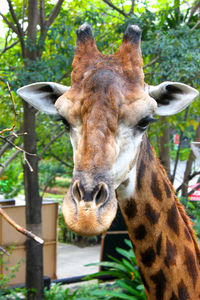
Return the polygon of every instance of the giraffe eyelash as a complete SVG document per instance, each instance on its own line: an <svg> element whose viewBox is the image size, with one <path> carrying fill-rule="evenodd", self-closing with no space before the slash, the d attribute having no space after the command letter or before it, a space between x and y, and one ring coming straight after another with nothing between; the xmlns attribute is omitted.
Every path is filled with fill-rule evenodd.
<svg viewBox="0 0 200 300"><path fill-rule="evenodd" d="M137 127L138 129L142 131L147 129L150 123L153 123L157 121L157 120L152 117L153 116L148 116L144 118L143 118L138 122Z"/></svg>
<svg viewBox="0 0 200 300"><path fill-rule="evenodd" d="M59 117L55 120L58 121L62 121L62 122L64 125L67 131L70 131L70 125L68 121L63 117L61 116L57 116Z"/></svg>

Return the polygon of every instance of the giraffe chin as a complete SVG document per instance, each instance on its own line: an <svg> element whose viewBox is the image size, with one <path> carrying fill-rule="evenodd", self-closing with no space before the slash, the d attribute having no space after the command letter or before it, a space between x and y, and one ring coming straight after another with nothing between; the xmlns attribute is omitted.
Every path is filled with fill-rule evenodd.
<svg viewBox="0 0 200 300"><path fill-rule="evenodd" d="M86 236L98 235L108 230L112 222L116 215L117 209L117 202L116 197L101 206L96 205L94 202L87 202L81 201L78 203L75 202L67 195L64 200L62 207L62 211L64 218L66 224L69 229L81 235Z"/></svg>

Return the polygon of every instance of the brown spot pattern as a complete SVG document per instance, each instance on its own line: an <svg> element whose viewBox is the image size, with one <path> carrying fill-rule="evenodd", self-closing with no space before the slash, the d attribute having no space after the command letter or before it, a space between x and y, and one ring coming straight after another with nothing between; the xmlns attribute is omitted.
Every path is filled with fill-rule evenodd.
<svg viewBox="0 0 200 300"><path fill-rule="evenodd" d="M129 220L130 219L131 219L135 217L137 213L137 207L136 203L134 199L131 199L127 201L126 206L124 210L125 213Z"/></svg>
<svg viewBox="0 0 200 300"><path fill-rule="evenodd" d="M162 233L160 233L160 234L157 241L156 246L156 250L158 257L160 255L162 243Z"/></svg>
<svg viewBox="0 0 200 300"><path fill-rule="evenodd" d="M155 283L156 287L156 295L155 299L158 300L162 300L164 299L164 295L166 288L166 278L162 270L160 268L160 270L149 278Z"/></svg>
<svg viewBox="0 0 200 300"><path fill-rule="evenodd" d="M139 272L141 277L142 283L143 281L144 286L149 293L149 286L146 281L144 275L139 267Z"/></svg>
<svg viewBox="0 0 200 300"><path fill-rule="evenodd" d="M148 202L145 207L145 214L150 223L153 225L157 223L159 219L160 215L160 213L156 212Z"/></svg>
<svg viewBox="0 0 200 300"><path fill-rule="evenodd" d="M170 228L178 235L179 235L179 229L178 218L178 214L175 202L168 211L167 222Z"/></svg>
<svg viewBox="0 0 200 300"><path fill-rule="evenodd" d="M156 259L156 255L154 250L153 247L149 247L148 249L141 253L141 260L143 264L147 267L151 267L153 263L154 263Z"/></svg>
<svg viewBox="0 0 200 300"><path fill-rule="evenodd" d="M142 180L144 176L146 168L145 164L144 164L143 160L141 160L138 172L137 179L137 186L138 190L140 190L142 186Z"/></svg>
<svg viewBox="0 0 200 300"><path fill-rule="evenodd" d="M144 239L147 234L147 232L145 226L142 224L138 226L134 231L134 233L135 239L140 240Z"/></svg>
<svg viewBox="0 0 200 300"><path fill-rule="evenodd" d="M177 296L176 296L174 292L172 292L172 296L171 296L170 300L179 300Z"/></svg>
<svg viewBox="0 0 200 300"><path fill-rule="evenodd" d="M165 180L164 182L164 186L167 197L170 198L171 196L171 191L169 186L167 182Z"/></svg>
<svg viewBox="0 0 200 300"><path fill-rule="evenodd" d="M185 260L184 262L187 268L187 270L189 274L189 275L192 279L194 287L195 287L198 275L198 272L197 271L195 258L192 252L189 248L185 246Z"/></svg>
<svg viewBox="0 0 200 300"><path fill-rule="evenodd" d="M176 259L177 251L175 244L173 244L167 237L166 244L166 252L165 263L167 266L168 268L170 265L174 265L176 263Z"/></svg>
<svg viewBox="0 0 200 300"><path fill-rule="evenodd" d="M152 176L151 177L152 181L151 184L151 188L153 195L157 200L162 201L162 192L159 186L159 182L157 176L158 175L154 172L152 172Z"/></svg>
<svg viewBox="0 0 200 300"><path fill-rule="evenodd" d="M182 279L181 281L178 285L178 295L180 300L184 300L191 299L189 296L187 288L184 283Z"/></svg>
<svg viewBox="0 0 200 300"><path fill-rule="evenodd" d="M153 154L151 146L149 141L147 137L146 148L146 150L150 161L154 160L153 159Z"/></svg>

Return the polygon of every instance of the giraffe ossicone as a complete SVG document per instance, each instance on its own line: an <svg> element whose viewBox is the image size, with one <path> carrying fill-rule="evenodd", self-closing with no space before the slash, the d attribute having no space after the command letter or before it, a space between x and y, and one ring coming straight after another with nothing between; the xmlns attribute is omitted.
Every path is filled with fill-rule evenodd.
<svg viewBox="0 0 200 300"><path fill-rule="evenodd" d="M144 83L144 78L140 45L141 31L138 26L127 26L121 46L115 54L106 56L98 51L91 28L88 24L83 24L77 32L77 43L73 63L73 71L71 77L71 87L65 87L52 82L42 83L36 83L20 88L17 93L26 101L36 108L46 113L61 115L69 125L69 132L73 148L74 168L71 186L63 202L62 211L67 225L74 231L84 235L100 234L108 229L115 217L118 203L123 214L134 249L147 296L149 300L200 299L200 254L196 238L191 226L190 222L176 196L164 170L157 159L147 137L146 130L153 120L153 114L164 115L171 115L179 112L189 105L198 95L198 91L193 88L181 83L165 82L157 86L149 86Z"/></svg>

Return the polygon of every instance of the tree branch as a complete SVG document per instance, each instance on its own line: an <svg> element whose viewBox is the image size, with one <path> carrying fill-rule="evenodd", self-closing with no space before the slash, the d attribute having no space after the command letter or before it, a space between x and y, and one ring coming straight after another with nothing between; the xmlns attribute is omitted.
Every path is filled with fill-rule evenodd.
<svg viewBox="0 0 200 300"><path fill-rule="evenodd" d="M179 157L180 153L181 145L183 138L183 132L181 129L180 134L179 143L177 152L176 157L174 168L172 178L171 180L173 185L174 182L176 173ZM184 120L185 121L187 120L189 109L189 107L187 107L185 111Z"/></svg>
<svg viewBox="0 0 200 300"><path fill-rule="evenodd" d="M198 189L200 188L200 184L199 184L187 194L187 198L188 197Z"/></svg>
<svg viewBox="0 0 200 300"><path fill-rule="evenodd" d="M188 24L191 18L200 6L200 4L199 0L197 0L193 3L195 4L191 7L190 14L188 20Z"/></svg>
<svg viewBox="0 0 200 300"><path fill-rule="evenodd" d="M41 244L45 243L44 242L41 238L32 233L19 225L11 218L10 218L4 210L0 207L0 216L1 214L3 218L13 227L18 231L21 233L34 240L38 243Z"/></svg>
<svg viewBox="0 0 200 300"><path fill-rule="evenodd" d="M67 163L61 159L56 155L52 152L50 151L51 156L52 156L57 160L66 166L70 168L73 168L73 166Z"/></svg>
<svg viewBox="0 0 200 300"><path fill-rule="evenodd" d="M45 25L48 29L54 21L57 16L59 12L63 2L65 1L63 0L58 0L58 1L52 10L50 14L49 18L45 23Z"/></svg>
<svg viewBox="0 0 200 300"><path fill-rule="evenodd" d="M130 15L134 13L135 0L132 0L131 7L131 8L128 15Z"/></svg>
<svg viewBox="0 0 200 300"><path fill-rule="evenodd" d="M17 137L28 133L20 133L23 129L22 130L22 125L19 130L18 129L17 133L12 132L9 136L6 136L6 137L9 141L14 142L14 141ZM0 153L0 157L9 149L12 147L14 147L8 143L10 142L6 142L2 148L1 146Z"/></svg>
<svg viewBox="0 0 200 300"><path fill-rule="evenodd" d="M18 150L14 152L8 159L4 164L0 170L0 176L1 176L6 168L11 162L13 160L14 160L21 151L19 150ZM21 144L20 148L22 146Z"/></svg>
<svg viewBox="0 0 200 300"><path fill-rule="evenodd" d="M191 29L191 31L195 30L198 26L199 24L200 26L200 20L198 20L198 21Z"/></svg>
<svg viewBox="0 0 200 300"><path fill-rule="evenodd" d="M30 153L28 152L16 145L5 137L4 137L0 135L0 139L4 140L5 141L14 147L18 150L23 153L25 162L26 162L31 172L33 172L33 169L30 164L26 156L26 155L37 156L36 154Z"/></svg>
<svg viewBox="0 0 200 300"><path fill-rule="evenodd" d="M157 56L157 57L145 65L143 66L143 70L144 69L152 65L158 61L160 57L161 56Z"/></svg>
<svg viewBox="0 0 200 300"><path fill-rule="evenodd" d="M41 35L42 37L45 32L45 9L44 0L40 0L40 23L41 31Z"/></svg>
<svg viewBox="0 0 200 300"><path fill-rule="evenodd" d="M56 139L63 135L66 131L67 130L64 130L62 131L57 135L51 139L49 143L44 147L42 151L39 155L39 158L41 158L41 157L44 153Z"/></svg>
<svg viewBox="0 0 200 300"><path fill-rule="evenodd" d="M13 7L11 0L7 0L9 7L9 8L12 18L16 25L17 26L18 36L22 36L21 35L23 36L23 32L21 26L15 13Z"/></svg>
<svg viewBox="0 0 200 300"><path fill-rule="evenodd" d="M4 49L1 51L0 56L8 50L15 46L18 42L19 44L19 40L14 42L9 46L7 46L5 45Z"/></svg>
<svg viewBox="0 0 200 300"><path fill-rule="evenodd" d="M109 0L103 0L103 2L104 2L112 8L121 14L126 18L128 18L128 14L126 13L122 10L117 7Z"/></svg>
<svg viewBox="0 0 200 300"><path fill-rule="evenodd" d="M9 254L5 249L0 246L0 252L2 252L9 256Z"/></svg>
<svg viewBox="0 0 200 300"><path fill-rule="evenodd" d="M9 21L8 20L1 12L0 15L8 26L10 26L8 27L14 31L12 32L15 32L18 36L18 31L14 24Z"/></svg>
<svg viewBox="0 0 200 300"><path fill-rule="evenodd" d="M14 127L15 129L16 124L17 114L16 112L14 99L11 92L10 87L8 81L7 84L8 89L12 102L14 114L14 122L11 128L6 128L0 131L0 135L4 133L5 132L9 131L13 131Z"/></svg>

